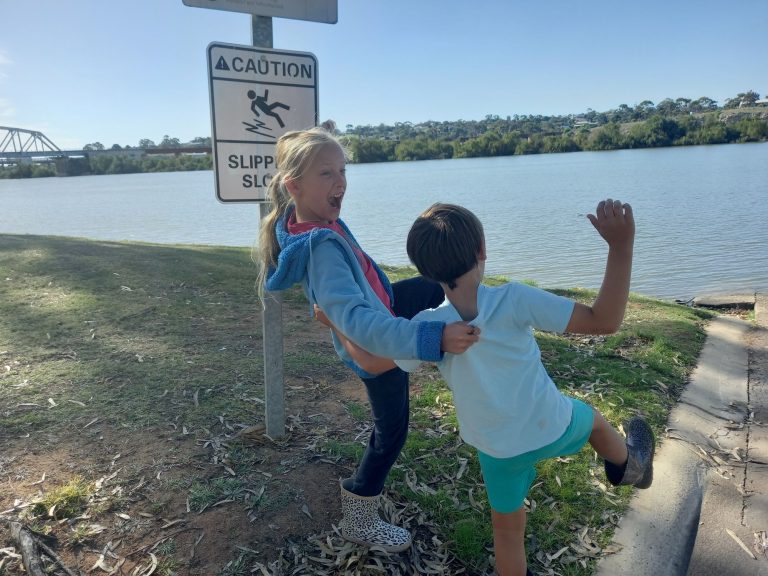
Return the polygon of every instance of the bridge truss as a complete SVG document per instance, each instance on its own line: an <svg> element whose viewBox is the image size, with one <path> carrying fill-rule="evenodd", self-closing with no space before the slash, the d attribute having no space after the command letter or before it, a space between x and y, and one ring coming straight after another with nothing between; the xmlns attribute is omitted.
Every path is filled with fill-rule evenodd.
<svg viewBox="0 0 768 576"><path fill-rule="evenodd" d="M10 127L0 126L0 156L9 153L39 153L62 152L47 136L45 136L42 132Z"/></svg>

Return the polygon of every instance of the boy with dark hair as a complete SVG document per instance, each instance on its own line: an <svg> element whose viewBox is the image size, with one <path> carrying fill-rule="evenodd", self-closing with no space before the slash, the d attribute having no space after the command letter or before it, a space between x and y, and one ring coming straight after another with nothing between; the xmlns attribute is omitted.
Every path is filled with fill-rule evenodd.
<svg viewBox="0 0 768 576"><path fill-rule="evenodd" d="M595 214L587 217L609 246L605 275L595 302L590 307L527 285L512 283L490 288L481 284L487 255L482 225L473 213L459 205L435 204L417 218L408 235L407 248L409 257L423 276L442 284L447 300L438 308L422 311L413 319L451 322L463 319L483 332L478 343L463 355L447 354L437 365L452 391L462 439L476 448L491 506L497 572L502 576L522 576L528 572L524 544L526 517L523 502L536 475L535 464L541 460L577 453L588 441L603 459L608 480L613 484L648 488L652 483L654 440L651 429L643 419L634 416L625 426L626 442L595 408L560 393L544 368L532 330L594 334L605 334L617 331L623 319L629 291L634 235L634 221L631 206L609 199L598 204ZM347 340L345 345L364 368L373 372L393 366L390 360L373 356ZM397 366L412 372L420 361L396 360Z"/></svg>

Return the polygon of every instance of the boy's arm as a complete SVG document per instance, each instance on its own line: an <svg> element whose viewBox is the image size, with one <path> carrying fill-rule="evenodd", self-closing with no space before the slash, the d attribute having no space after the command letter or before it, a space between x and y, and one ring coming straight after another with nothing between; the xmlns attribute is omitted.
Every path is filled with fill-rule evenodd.
<svg viewBox="0 0 768 576"><path fill-rule="evenodd" d="M609 249L603 282L596 298L591 307L576 303L565 332L592 334L604 334L616 332L622 323L628 298L631 274L635 228L632 207L628 204L622 204L619 200L609 200L599 202L595 215L589 214L588 219L609 245Z"/></svg>
<svg viewBox="0 0 768 576"><path fill-rule="evenodd" d="M316 319L332 330L344 347L347 352L358 365L366 372L377 375L397 367L393 360L375 355L358 346L339 331L333 325L322 310L315 304L314 309Z"/></svg>

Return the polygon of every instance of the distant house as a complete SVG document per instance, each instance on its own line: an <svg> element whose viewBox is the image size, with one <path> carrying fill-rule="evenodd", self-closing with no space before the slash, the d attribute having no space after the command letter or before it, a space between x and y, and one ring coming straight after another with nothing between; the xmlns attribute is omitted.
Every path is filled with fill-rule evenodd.
<svg viewBox="0 0 768 576"><path fill-rule="evenodd" d="M738 108L746 108L754 106L765 106L768 102L768 97L752 101L751 98L747 98L743 99L739 102Z"/></svg>
<svg viewBox="0 0 768 576"><path fill-rule="evenodd" d="M581 117L577 117L573 119L573 126L575 127L579 127L597 125L597 123L588 121L586 118Z"/></svg>

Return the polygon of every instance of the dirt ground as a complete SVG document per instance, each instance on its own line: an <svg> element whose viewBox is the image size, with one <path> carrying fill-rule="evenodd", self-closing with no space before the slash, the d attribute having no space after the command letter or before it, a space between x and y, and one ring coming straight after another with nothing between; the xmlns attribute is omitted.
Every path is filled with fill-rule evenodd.
<svg viewBox="0 0 768 576"><path fill-rule="evenodd" d="M77 526L88 526L88 533L73 545L74 522L63 520L43 539L74 574L220 574L281 573L278 566L287 564L288 544L293 543L293 556L312 535L329 540L340 517L338 480L349 475L352 468L318 449L318 443L330 435L348 440L356 436L367 441L368 432L347 413L345 401L365 402L365 390L353 373L339 364L338 369L308 368L303 376L286 379L286 438L272 440L264 435L261 422L253 422L254 429L234 428L222 418L218 427L200 431L179 430L173 423L165 422L138 432L122 430L98 421L87 427L62 429L40 437L19 438L5 442L0 453L0 546L0 574L23 574L8 527L8 520L23 516L24 510L49 487L65 485L73 476L98 480L94 503L102 499L107 506L91 506ZM228 475L236 478L228 451L235 443L263 477L263 484L239 487L236 493L200 510L190 506L188 486L190 478L200 482ZM327 330L315 323L306 323L306 329L285 341L286 352L311 345L331 349ZM285 321L299 321L303 313L284 309Z"/></svg>

